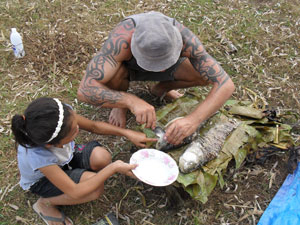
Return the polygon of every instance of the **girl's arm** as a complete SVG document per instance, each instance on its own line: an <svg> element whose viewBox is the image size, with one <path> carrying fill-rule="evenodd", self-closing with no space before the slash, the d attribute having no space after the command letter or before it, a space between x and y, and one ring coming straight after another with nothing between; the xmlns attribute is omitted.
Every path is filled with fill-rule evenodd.
<svg viewBox="0 0 300 225"><path fill-rule="evenodd" d="M74 199L78 199L83 197L93 192L102 186L103 186L105 181L111 176L116 173L121 173L130 176L134 177L131 171L138 165L132 165L125 163L121 159L110 164L98 172L92 177L84 181L77 184L57 165L50 165L39 169L47 178L54 185L63 192Z"/></svg>
<svg viewBox="0 0 300 225"><path fill-rule="evenodd" d="M75 117L76 117L79 128L90 132L98 134L111 135L124 136L126 137L132 142L136 145L140 147L144 147L146 146L146 142L152 142L157 141L157 139L151 138L147 138L145 134L140 132L135 131L118 127L105 122L99 121L93 121L86 118L75 113Z"/></svg>

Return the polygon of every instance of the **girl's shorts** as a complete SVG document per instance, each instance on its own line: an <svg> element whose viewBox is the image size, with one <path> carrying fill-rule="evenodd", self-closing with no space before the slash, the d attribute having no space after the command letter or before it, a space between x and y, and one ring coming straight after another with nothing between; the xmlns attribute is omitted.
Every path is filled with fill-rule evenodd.
<svg viewBox="0 0 300 225"><path fill-rule="evenodd" d="M85 145L75 145L75 151L73 157L73 159L66 165L62 167L61 167L64 171L75 183L79 183L81 177L84 171L91 171L90 164L90 157L94 148L98 146L102 146L96 141L91 141L93 142L90 142ZM57 196L63 194L63 192L61 191L54 185L45 177L44 177L40 179L40 180L30 187L30 191L33 193L45 198Z"/></svg>

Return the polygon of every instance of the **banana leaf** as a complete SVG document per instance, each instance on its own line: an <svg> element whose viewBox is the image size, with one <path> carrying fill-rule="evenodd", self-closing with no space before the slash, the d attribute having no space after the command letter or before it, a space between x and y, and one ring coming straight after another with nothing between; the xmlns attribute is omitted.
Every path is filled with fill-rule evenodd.
<svg viewBox="0 0 300 225"><path fill-rule="evenodd" d="M285 149L294 143L290 134L291 128L289 125L281 123L277 121L269 121L262 109L254 108L251 101L246 101L228 100L218 112L206 121L205 126L201 126L198 132L198 138L209 130L223 121L234 118L240 121L239 125L230 133L222 144L221 149L217 157L191 172L187 173L180 172L175 185L183 187L185 191L189 193L191 197L204 203L208 201L209 196L218 182L222 189L225 184L223 176L231 160L235 160L235 167L239 168L249 153L255 151L260 147L272 145ZM202 94L197 91L197 89L193 89L184 96L169 104L163 107L157 111L157 122L158 126L164 127L168 122L177 117L185 116L191 112L202 100ZM180 157L188 147L191 144L167 153L178 163ZM155 135L151 129L147 129L140 125L137 129L143 132L149 137L154 137ZM155 148L155 143L148 143L147 147Z"/></svg>
<svg viewBox="0 0 300 225"><path fill-rule="evenodd" d="M264 117L264 113L261 110L250 107L244 106L235 105L229 110L229 114L230 113L234 115L240 115L252 118L258 119L262 119Z"/></svg>

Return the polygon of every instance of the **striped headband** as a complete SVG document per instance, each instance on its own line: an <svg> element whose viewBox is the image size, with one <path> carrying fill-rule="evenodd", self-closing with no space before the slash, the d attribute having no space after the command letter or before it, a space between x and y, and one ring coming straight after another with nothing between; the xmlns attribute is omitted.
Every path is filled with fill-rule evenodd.
<svg viewBox="0 0 300 225"><path fill-rule="evenodd" d="M56 98L52 98L57 102L59 109L59 117L56 129L55 130L51 137L46 143L48 143L53 140L53 139L57 137L57 136L61 130L62 124L63 124L64 114L63 106L61 102L61 101Z"/></svg>

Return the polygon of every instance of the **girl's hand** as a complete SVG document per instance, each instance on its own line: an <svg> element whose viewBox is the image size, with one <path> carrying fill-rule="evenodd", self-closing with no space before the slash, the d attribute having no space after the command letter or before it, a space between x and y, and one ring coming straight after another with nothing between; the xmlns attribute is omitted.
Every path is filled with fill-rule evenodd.
<svg viewBox="0 0 300 225"><path fill-rule="evenodd" d="M114 162L113 163L115 167L116 171L117 172L131 177L136 178L134 174L133 175L132 170L136 168L139 165L135 164L129 164L124 162L120 160L118 160Z"/></svg>
<svg viewBox="0 0 300 225"><path fill-rule="evenodd" d="M145 134L144 133L131 130L127 129L129 130L126 130L126 134L125 136L132 142L137 146L140 147L146 147L146 142L155 142L158 140L155 138L147 138Z"/></svg>

